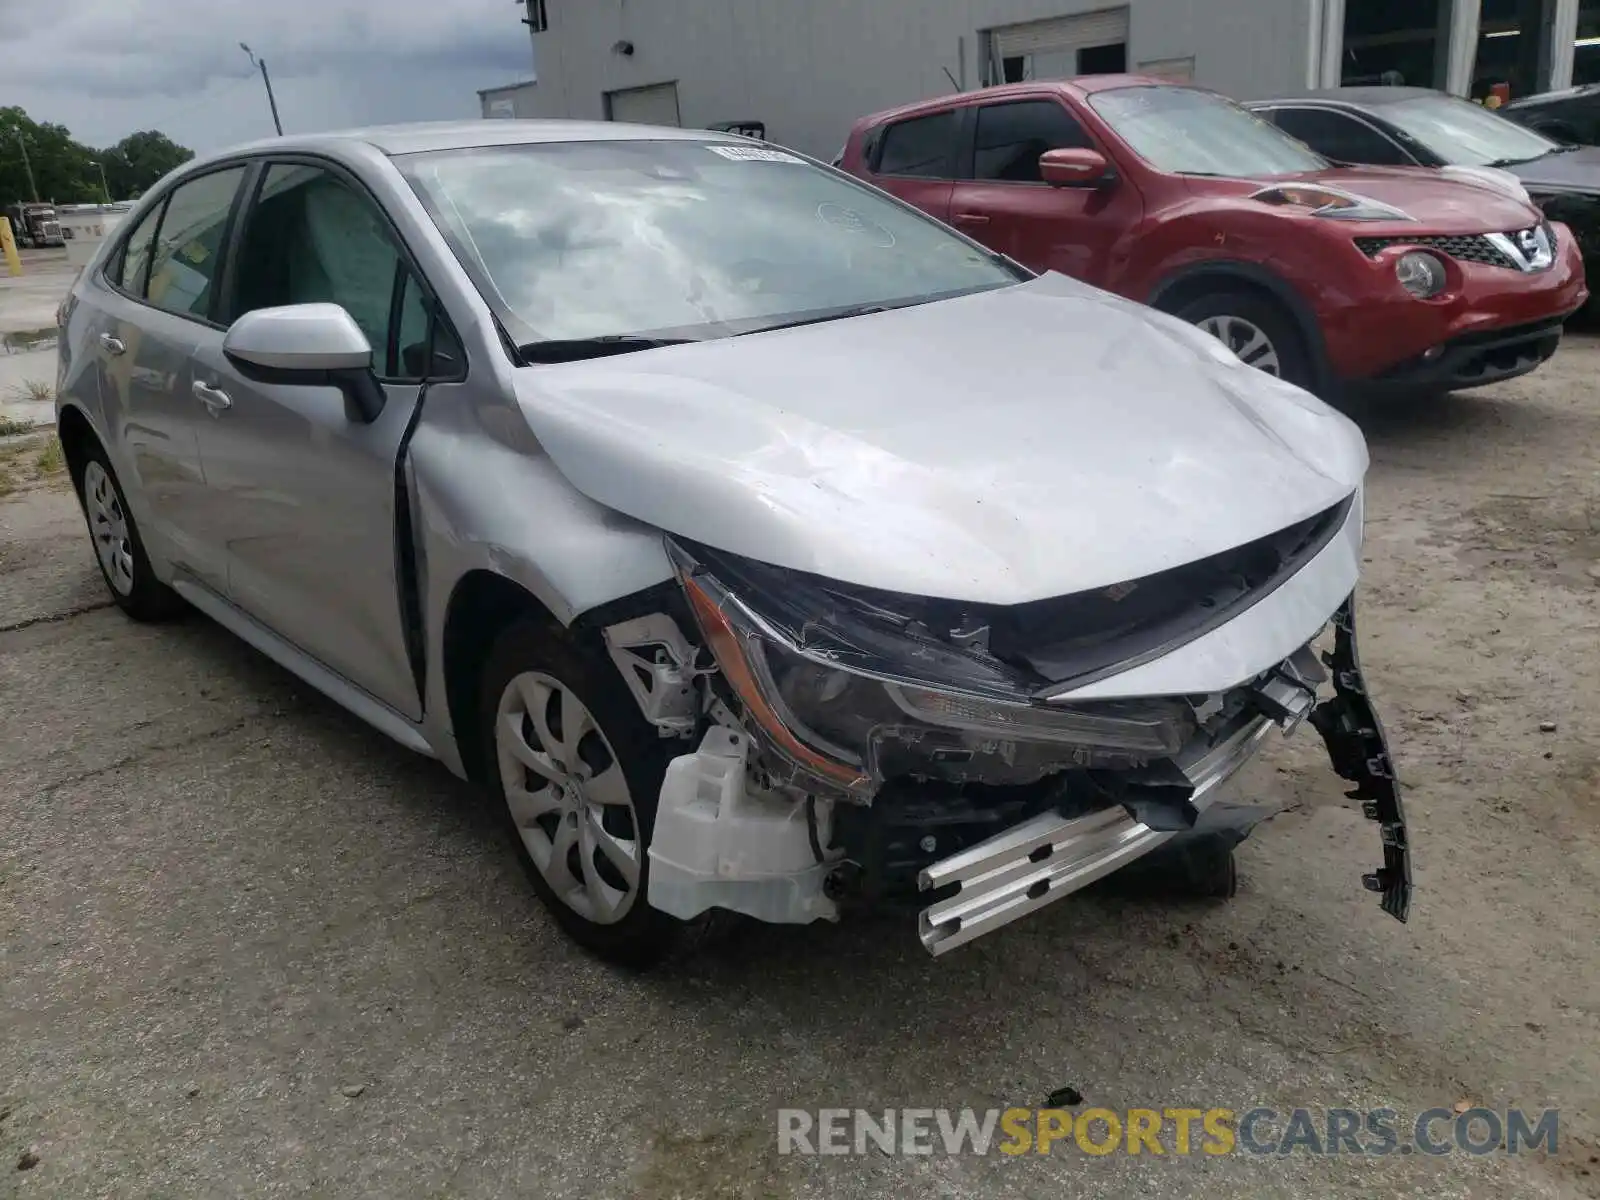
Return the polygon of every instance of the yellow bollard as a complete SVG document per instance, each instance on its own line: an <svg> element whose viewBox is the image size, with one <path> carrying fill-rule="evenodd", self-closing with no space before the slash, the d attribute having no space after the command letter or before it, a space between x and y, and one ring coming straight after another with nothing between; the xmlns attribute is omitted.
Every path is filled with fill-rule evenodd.
<svg viewBox="0 0 1600 1200"><path fill-rule="evenodd" d="M8 269L8 273L13 276L19 276L23 273L21 261L18 254L9 218L0 215L0 250L3 250Z"/></svg>

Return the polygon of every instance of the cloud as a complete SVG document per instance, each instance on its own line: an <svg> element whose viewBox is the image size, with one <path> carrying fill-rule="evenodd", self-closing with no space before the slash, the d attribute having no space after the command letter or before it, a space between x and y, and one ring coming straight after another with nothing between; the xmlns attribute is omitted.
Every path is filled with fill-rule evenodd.
<svg viewBox="0 0 1600 1200"><path fill-rule="evenodd" d="M245 42L268 64L286 132L306 132L354 125L479 115L476 90L526 78L532 69L528 38L514 0L278 0L273 4L235 0L87 0L39 8L51 16L34 28L17 18L25 3L9 0L6 34L0 38L0 77L7 84L0 103L22 105L34 119L62 124L88 145L107 145L136 130L155 128L201 152L273 132L261 78L238 43Z"/></svg>

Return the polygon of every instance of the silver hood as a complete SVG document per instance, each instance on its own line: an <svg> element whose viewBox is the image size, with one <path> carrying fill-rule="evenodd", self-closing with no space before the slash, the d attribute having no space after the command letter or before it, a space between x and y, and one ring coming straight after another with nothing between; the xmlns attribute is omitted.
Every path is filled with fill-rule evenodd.
<svg viewBox="0 0 1600 1200"><path fill-rule="evenodd" d="M515 372L519 402L536 437L571 483L594 501L656 527L733 553L859 585L981 603L1013 604L1107 586L1227 550L1326 510L1355 491L1368 465L1364 440L1353 424L1307 394L1246 367L1209 336L1177 320L1054 273L1015 287L858 318Z"/></svg>

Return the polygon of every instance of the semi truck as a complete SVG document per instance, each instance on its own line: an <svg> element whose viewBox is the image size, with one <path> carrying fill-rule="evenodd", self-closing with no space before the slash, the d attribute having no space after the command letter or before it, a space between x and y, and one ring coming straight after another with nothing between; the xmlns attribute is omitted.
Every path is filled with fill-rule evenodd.
<svg viewBox="0 0 1600 1200"><path fill-rule="evenodd" d="M53 205L41 203L17 203L7 207L4 214L9 218L17 244L23 247L65 247L65 239L57 210Z"/></svg>

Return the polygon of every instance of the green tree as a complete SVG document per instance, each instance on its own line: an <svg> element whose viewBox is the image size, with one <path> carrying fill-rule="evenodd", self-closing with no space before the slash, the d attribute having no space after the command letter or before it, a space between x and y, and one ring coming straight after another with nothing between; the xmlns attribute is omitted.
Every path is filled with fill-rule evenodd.
<svg viewBox="0 0 1600 1200"><path fill-rule="evenodd" d="M0 206L39 198L47 202L70 203L97 199L101 193L92 151L73 140L65 126L34 122L21 107L0 107ZM29 181L29 167L34 181L31 188Z"/></svg>
<svg viewBox="0 0 1600 1200"><path fill-rule="evenodd" d="M99 161L104 168L107 184L114 200L130 199L141 194L168 172L193 158L193 152L175 143L159 131L142 131L130 135L114 145L100 152Z"/></svg>
<svg viewBox="0 0 1600 1200"><path fill-rule="evenodd" d="M137 197L168 172L193 157L193 153L157 131L138 132L99 152L74 140L65 126L35 122L21 107L0 107L0 208L20 201L39 200L62 204L131 199ZM102 170L109 198L102 189ZM27 168L32 167L32 186Z"/></svg>

